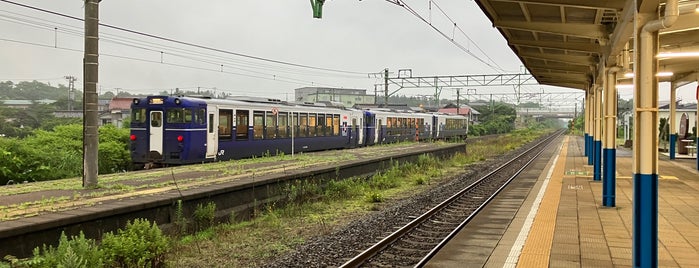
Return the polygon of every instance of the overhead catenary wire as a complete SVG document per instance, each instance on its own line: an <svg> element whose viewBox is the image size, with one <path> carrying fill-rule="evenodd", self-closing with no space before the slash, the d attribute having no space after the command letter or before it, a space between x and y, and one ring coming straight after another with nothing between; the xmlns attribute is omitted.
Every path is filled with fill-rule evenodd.
<svg viewBox="0 0 699 268"><path fill-rule="evenodd" d="M306 76L319 76L328 77L329 73L319 73L295 71L295 70L253 63L225 57L168 46L109 34L105 33L100 33L101 39L104 42L127 46L147 51L160 53L163 55L171 55L217 66L224 65L228 68L231 68L247 72L270 76L275 75L246 69L244 67L256 69L263 69L281 73L294 74ZM59 23L48 21L51 23L37 22L15 16L11 16L0 14L0 21L6 21L40 29L55 31L70 35L82 37L84 36L78 27L62 24L65 28L59 28L54 25ZM361 76L353 76L342 74L330 74L330 76L354 79L364 79L367 77ZM42 19L15 13L4 11L3 12L19 15L42 21L47 21ZM128 43L130 41L144 43L143 45ZM179 52L164 52L168 49L175 50ZM216 58L214 59L203 59L198 57ZM151 45L156 47L145 47ZM214 60L219 58L221 61Z"/></svg>
<svg viewBox="0 0 699 268"><path fill-rule="evenodd" d="M220 70L179 64L156 61L118 55L102 53L101 56L123 59L138 61L157 64L162 64L177 67L220 73L243 76L274 81L282 82L301 85L319 85L331 87L338 87L333 85L328 85L321 83L292 79L297 81L290 81L290 78L276 77L278 76L270 77L265 77L263 76L246 74ZM49 48L58 49L66 51L78 52L82 53L84 50L60 47L56 47L49 45L36 43L10 39L0 38L0 41L10 42Z"/></svg>
<svg viewBox="0 0 699 268"><path fill-rule="evenodd" d="M494 70L499 71L504 71L503 69L488 62L479 57L475 54L452 38L441 30L435 26L428 20L426 19L411 7L404 1L400 0L384 0L386 1L404 8L410 13L425 23L442 36L448 40L458 48L474 58Z"/></svg>
<svg viewBox="0 0 699 268"><path fill-rule="evenodd" d="M134 34L148 37L160 40L211 51L226 54L273 63L309 69L318 70L341 73L352 74L365 75L369 72L360 72L327 68L318 67L284 61L271 59L235 52L192 43L178 40L157 35L138 31L103 23L99 23L100 26ZM0 0L0 1L26 8L63 17L80 21L85 21L81 18L28 5L6 0Z"/></svg>

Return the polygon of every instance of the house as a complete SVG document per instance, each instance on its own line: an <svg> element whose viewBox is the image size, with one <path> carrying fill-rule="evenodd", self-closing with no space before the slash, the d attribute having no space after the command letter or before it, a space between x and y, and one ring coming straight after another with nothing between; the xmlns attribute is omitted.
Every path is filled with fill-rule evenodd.
<svg viewBox="0 0 699 268"><path fill-rule="evenodd" d="M295 101L304 102L321 102L326 101L335 102L339 102L347 107L351 107L359 103L375 103L375 95L367 95L365 89L350 89L338 88L316 87L304 87L295 89Z"/></svg>
<svg viewBox="0 0 699 268"><path fill-rule="evenodd" d="M131 111L130 107L132 102L133 102L133 98L123 98L115 97L110 101L108 105L108 109L109 113L107 114L109 118L110 123L120 128L123 127L124 119L131 117Z"/></svg>
<svg viewBox="0 0 699 268"><path fill-rule="evenodd" d="M0 106L9 108L20 109L27 109L31 107L31 105L36 104L51 104L56 102L56 100L43 99L41 100L0 100Z"/></svg>
<svg viewBox="0 0 699 268"><path fill-rule="evenodd" d="M478 118L479 112L468 105L461 104L457 106L456 104L451 103L446 105L442 108L437 111L441 113L453 114L457 114L462 115L469 117L469 123L474 124L478 123Z"/></svg>
<svg viewBox="0 0 699 268"><path fill-rule="evenodd" d="M675 126L676 128L673 132L671 129L670 133L679 133L680 121L683 114L686 114L688 119L688 132L690 136L693 128L696 127L697 109L697 103L682 104L678 101L676 106L675 121ZM660 102L658 109L658 118L667 118L669 121L670 113L670 102Z"/></svg>

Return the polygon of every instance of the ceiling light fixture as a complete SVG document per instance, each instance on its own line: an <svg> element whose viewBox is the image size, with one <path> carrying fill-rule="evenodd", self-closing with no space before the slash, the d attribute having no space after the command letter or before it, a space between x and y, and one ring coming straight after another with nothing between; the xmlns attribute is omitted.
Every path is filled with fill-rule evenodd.
<svg viewBox="0 0 699 268"><path fill-rule="evenodd" d="M655 57L660 58L673 58L692 57L699 57L699 51L697 52L664 52L660 53Z"/></svg>
<svg viewBox="0 0 699 268"><path fill-rule="evenodd" d="M675 75L673 74L675 73L666 71L664 72L659 72L655 75L658 77L669 77Z"/></svg>
<svg viewBox="0 0 699 268"><path fill-rule="evenodd" d="M632 84L618 84L614 87L617 89L633 89L634 87L634 85Z"/></svg>
<svg viewBox="0 0 699 268"><path fill-rule="evenodd" d="M628 73L624 73L624 77L628 78L632 78L634 77L634 73L632 72L626 72Z"/></svg>

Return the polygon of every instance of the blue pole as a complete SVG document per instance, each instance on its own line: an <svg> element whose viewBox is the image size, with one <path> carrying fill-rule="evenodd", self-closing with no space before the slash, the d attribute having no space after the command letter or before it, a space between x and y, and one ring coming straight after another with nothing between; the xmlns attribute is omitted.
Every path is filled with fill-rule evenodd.
<svg viewBox="0 0 699 268"><path fill-rule="evenodd" d="M595 140L594 143L594 173L593 177L594 181L601 181L601 169L602 161L601 163L602 144L601 140Z"/></svg>
<svg viewBox="0 0 699 268"><path fill-rule="evenodd" d="M676 145L677 134L670 134L670 147L669 151L670 159L673 160L675 159L675 149Z"/></svg>
<svg viewBox="0 0 699 268"><path fill-rule="evenodd" d="M589 144L588 161L588 165L593 165L594 153L594 136L590 135L589 140L590 141Z"/></svg>
<svg viewBox="0 0 699 268"><path fill-rule="evenodd" d="M590 134L586 133L584 135L584 156L588 156L589 148L589 135Z"/></svg>
<svg viewBox="0 0 699 268"><path fill-rule="evenodd" d="M658 174L634 174L633 219L633 267L657 267L658 263L658 249L657 245L658 233Z"/></svg>
<svg viewBox="0 0 699 268"><path fill-rule="evenodd" d="M615 176L616 164L616 149L605 148L603 152L604 162L603 191L603 206L610 207L615 207L615 191L616 180Z"/></svg>
<svg viewBox="0 0 699 268"><path fill-rule="evenodd" d="M697 155L697 170L699 170L699 135L696 136L698 136L696 141L695 142L695 146L698 148L696 149L695 150L695 155ZM698 128L699 130L699 125Z"/></svg>

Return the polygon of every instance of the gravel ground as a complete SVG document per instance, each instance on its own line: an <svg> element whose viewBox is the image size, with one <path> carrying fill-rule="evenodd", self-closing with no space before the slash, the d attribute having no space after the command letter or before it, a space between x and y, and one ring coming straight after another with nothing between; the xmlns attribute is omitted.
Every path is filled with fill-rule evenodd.
<svg viewBox="0 0 699 268"><path fill-rule="evenodd" d="M494 167L499 166L525 149L521 148L501 157L483 162L471 165L461 174L445 180L430 189L411 197L402 199L389 204L381 210L353 221L344 227L328 235L315 237L300 246L295 250L270 261L263 267L335 267L342 264L380 239L394 231L396 227L402 226L429 209L470 184L476 179L484 175Z"/></svg>

